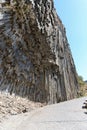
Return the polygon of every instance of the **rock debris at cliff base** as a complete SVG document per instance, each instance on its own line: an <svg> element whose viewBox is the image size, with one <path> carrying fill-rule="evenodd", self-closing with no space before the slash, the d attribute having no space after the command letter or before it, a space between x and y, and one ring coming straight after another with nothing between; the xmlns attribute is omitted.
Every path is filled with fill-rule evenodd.
<svg viewBox="0 0 87 130"><path fill-rule="evenodd" d="M71 99L77 96L78 86L77 75L75 67L70 49L66 35L65 29L62 23L55 10L53 0L7 0L3 0L1 1L0 2L0 90L3 91L7 90L10 94L14 93L23 97L27 97L31 100L41 102L54 103L66 100Z"/></svg>
<svg viewBox="0 0 87 130"><path fill-rule="evenodd" d="M10 116L19 114L28 112L32 112L31 111L44 106L46 104L37 103L39 102L36 103L29 100L25 98L22 98L18 96L13 95L9 95L9 93L0 93L0 121L1 123L4 119L9 117Z"/></svg>

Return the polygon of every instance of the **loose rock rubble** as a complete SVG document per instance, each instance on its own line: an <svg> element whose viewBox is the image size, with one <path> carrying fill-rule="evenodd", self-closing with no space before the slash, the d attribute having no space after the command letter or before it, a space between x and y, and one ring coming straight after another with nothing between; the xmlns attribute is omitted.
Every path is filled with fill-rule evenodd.
<svg viewBox="0 0 87 130"><path fill-rule="evenodd" d="M43 105L45 104L37 103L36 103L27 99L28 98L23 98L18 96L12 95L7 94L9 93L0 93L0 122L5 118L11 115L16 115L22 113L29 112L37 108L45 106Z"/></svg>
<svg viewBox="0 0 87 130"><path fill-rule="evenodd" d="M82 106L83 109L87 109L87 99L84 103L84 106ZM86 112L86 114L87 114L87 113Z"/></svg>

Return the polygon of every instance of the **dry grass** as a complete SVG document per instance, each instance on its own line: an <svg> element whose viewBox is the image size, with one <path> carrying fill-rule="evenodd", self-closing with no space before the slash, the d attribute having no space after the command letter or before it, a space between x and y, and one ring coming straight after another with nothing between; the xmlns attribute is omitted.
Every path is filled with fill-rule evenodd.
<svg viewBox="0 0 87 130"><path fill-rule="evenodd" d="M87 96L87 83L85 83L85 84L81 86L79 92L79 96Z"/></svg>

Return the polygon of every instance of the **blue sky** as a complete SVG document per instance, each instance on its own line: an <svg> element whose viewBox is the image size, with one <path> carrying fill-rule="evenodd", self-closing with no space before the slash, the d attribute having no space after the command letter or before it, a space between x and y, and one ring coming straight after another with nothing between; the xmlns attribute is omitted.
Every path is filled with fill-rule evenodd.
<svg viewBox="0 0 87 130"><path fill-rule="evenodd" d="M68 41L69 42L72 53L76 67L77 71L78 74L82 76L84 80L87 80L87 55L86 57L87 49L87 0L54 0L55 6L56 9L58 14L62 21L66 29L66 30Z"/></svg>

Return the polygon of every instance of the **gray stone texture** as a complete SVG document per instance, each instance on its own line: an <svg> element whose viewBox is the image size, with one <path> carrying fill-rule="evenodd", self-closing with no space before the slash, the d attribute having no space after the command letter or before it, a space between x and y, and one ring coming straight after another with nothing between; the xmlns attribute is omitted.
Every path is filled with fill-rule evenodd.
<svg viewBox="0 0 87 130"><path fill-rule="evenodd" d="M53 0L1 0L0 5L0 90L9 92L10 94L14 93L23 97L27 96L30 100L31 100L50 103L48 104L59 102L65 100L71 99L77 96L78 85L76 69L73 60L68 42L65 29L61 21L56 12L54 7Z"/></svg>

